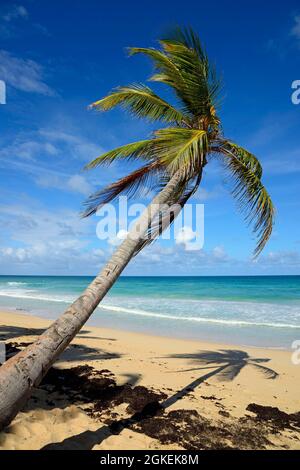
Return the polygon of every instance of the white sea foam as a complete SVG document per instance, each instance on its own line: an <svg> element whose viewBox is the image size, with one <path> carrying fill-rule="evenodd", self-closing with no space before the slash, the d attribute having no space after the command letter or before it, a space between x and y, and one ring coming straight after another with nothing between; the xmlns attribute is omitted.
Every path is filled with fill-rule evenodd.
<svg viewBox="0 0 300 470"><path fill-rule="evenodd" d="M25 285L28 283L24 282L19 282L13 281L15 282L10 281L12 282L7 282L7 285L10 286L16 286Z"/></svg>
<svg viewBox="0 0 300 470"><path fill-rule="evenodd" d="M47 301L52 302L56 302L69 303L73 300L73 296L64 296L58 297L54 295L49 296L37 293L36 292L35 290L24 290L20 289L16 291L10 290L6 290L2 289L1 291L0 289L0 296L16 298L21 299L27 299Z"/></svg>
<svg viewBox="0 0 300 470"><path fill-rule="evenodd" d="M104 301L98 308L107 311L144 317L150 317L168 321L168 320L223 325L241 327L261 327L295 329L300 329L300 325L297 321L299 317L299 310L295 307L266 303L243 302L229 301L209 300L197 301L197 308L195 304L195 300L191 301L193 305L192 311L198 310L198 316L193 315L189 316L177 308L181 302L168 299L160 299L156 302L151 299L112 297ZM74 296L70 295L45 294L31 289L2 289L0 291L0 296L22 299L69 304L74 300ZM280 321L283 309L285 309L285 317L295 320L295 324ZM146 310L138 308L131 308L130 304L139 305L148 305L150 308ZM268 321L265 317L273 318L277 316L279 321ZM176 305L178 314L168 313L172 308L172 311L176 310ZM225 318L226 314L237 317L238 318ZM151 307L154 306L161 311L152 311ZM186 306L190 301L184 300L183 305ZM250 321L242 318L246 316L252 320ZM214 318L219 315L223 317L218 318ZM115 305L117 301L120 305Z"/></svg>
<svg viewBox="0 0 300 470"><path fill-rule="evenodd" d="M99 308L112 311L124 313L128 313L134 315L138 315L142 316L159 318L167 320L169 319L171 320L190 321L206 323L211 323L228 325L243 326L255 326L283 328L293 328L300 329L300 325L295 325L283 323L252 322L245 321L241 320L232 320L220 319L201 317L194 317L178 316L166 314L161 314L142 310L130 309L123 307L119 307L111 305L100 305Z"/></svg>

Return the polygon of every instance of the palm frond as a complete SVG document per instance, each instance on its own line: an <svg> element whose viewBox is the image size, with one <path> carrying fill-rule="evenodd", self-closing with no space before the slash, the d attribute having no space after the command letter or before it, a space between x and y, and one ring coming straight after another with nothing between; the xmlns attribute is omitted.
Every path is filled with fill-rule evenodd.
<svg viewBox="0 0 300 470"><path fill-rule="evenodd" d="M200 171L204 163L205 156L208 150L208 136L206 131L199 129L177 128L166 128L155 131L155 136L153 150L156 159L162 164L168 167L170 174L174 174L179 169L186 171L187 177L189 177Z"/></svg>
<svg viewBox="0 0 300 470"><path fill-rule="evenodd" d="M254 252L256 258L263 249L271 235L273 227L275 210L271 199L260 178L261 172L260 166L256 158L251 154L246 154L243 152L228 152L220 147L219 151L223 154L225 165L229 171L234 184L232 192L233 196L237 199L240 209L246 213L246 220L250 223L254 223L253 232L257 235L258 239L257 245Z"/></svg>
<svg viewBox="0 0 300 470"><path fill-rule="evenodd" d="M129 50L129 55L143 54L149 57L153 62L155 74L151 76L149 80L163 83L171 87L175 92L177 96L182 102L184 105L183 95L183 91L186 86L184 79L180 71L172 60L168 56L166 53L157 49L149 48L144 48L130 47ZM186 120L188 117L188 113L190 112L185 112Z"/></svg>
<svg viewBox="0 0 300 470"><path fill-rule="evenodd" d="M140 84L134 84L127 87L119 87L113 92L102 99L93 103L90 107L98 110L107 111L119 105L130 110L134 115L141 118L143 117L153 121L159 120L160 121L170 123L183 123L185 120L185 116L177 109L154 93L150 88Z"/></svg>
<svg viewBox="0 0 300 470"><path fill-rule="evenodd" d="M221 82L218 78L214 67L210 63L197 35L191 30L184 31L177 29L176 31L160 41L163 51L151 48L129 48L130 55L141 53L150 57L153 61L156 73L150 79L150 80L164 83L172 87L183 105L184 113L191 116L200 116L206 113L212 108L216 108L221 87Z"/></svg>
<svg viewBox="0 0 300 470"><path fill-rule="evenodd" d="M122 193L127 195L129 198L137 195L142 191L145 196L147 192L155 190L161 187L160 184L159 176L162 170L157 162L152 162L135 171L100 190L91 195L83 204L87 207L82 214L82 217L86 217L94 214L103 206L111 202Z"/></svg>
<svg viewBox="0 0 300 470"><path fill-rule="evenodd" d="M190 29L182 30L178 28L170 34L159 41L161 49L145 48L130 48L129 55L144 54L153 61L155 71L150 80L166 84L172 88L179 102L179 106L174 106L155 94L150 88L143 85L134 85L118 88L107 96L91 105L92 108L105 111L120 105L136 116L168 123L170 127L155 131L153 138L122 146L101 155L88 164L86 168L93 168L102 164L109 164L119 159L131 160L140 159L146 162L145 166L92 195L86 203L87 207L84 215L91 215L102 205L113 200L123 192L131 196L136 194L143 186L158 189L164 186L178 170L184 176L183 183L178 186L178 192L173 196L182 207L195 187L210 154L221 155L230 174L233 184L232 192L240 207L246 214L246 220L254 225L253 230L258 239L254 254L258 255L264 247L271 234L274 220L274 209L271 199L262 182L262 168L257 158L245 149L231 141L223 138L220 121L216 113L221 87L221 83L197 35ZM163 218L156 225L154 232L155 237L167 223Z"/></svg>
<svg viewBox="0 0 300 470"><path fill-rule="evenodd" d="M210 65L209 64L209 60L206 52L200 41L199 36L194 32L192 28L182 28L178 26L171 30L167 36L160 41L163 45L168 43L179 44L183 45L187 48L196 52L201 62L206 68L206 71L208 74Z"/></svg>
<svg viewBox="0 0 300 470"><path fill-rule="evenodd" d="M128 49L130 56L138 54L142 54L148 56L153 60L154 66L156 71L161 73L166 79L166 83L173 86L177 88L184 86L184 81L179 69L176 66L165 53L157 49L151 48L144 48L132 47Z"/></svg>
<svg viewBox="0 0 300 470"><path fill-rule="evenodd" d="M224 140L220 142L219 150L225 153L236 155L248 168L256 174L258 178L262 178L262 167L257 157L247 150L233 142L228 140Z"/></svg>
<svg viewBox="0 0 300 470"><path fill-rule="evenodd" d="M89 169L94 168L100 165L106 164L108 165L119 159L132 160L136 159L151 160L151 150L153 143L153 139L144 140L135 142L118 147L101 155L90 162L85 166L85 169Z"/></svg>
<svg viewBox="0 0 300 470"><path fill-rule="evenodd" d="M181 97L190 111L195 116L200 116L207 113L212 107L216 109L221 88L221 81L217 76L215 69L209 61L206 54L202 48L199 40L194 33L177 30L167 38L160 41L165 52L179 70L183 78L185 86L182 90Z"/></svg>

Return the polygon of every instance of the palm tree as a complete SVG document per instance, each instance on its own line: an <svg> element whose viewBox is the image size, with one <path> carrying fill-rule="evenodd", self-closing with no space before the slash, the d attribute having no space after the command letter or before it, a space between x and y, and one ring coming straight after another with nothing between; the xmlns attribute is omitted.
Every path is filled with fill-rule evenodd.
<svg viewBox="0 0 300 470"><path fill-rule="evenodd" d="M26 401L34 387L38 385L49 368L82 327L132 258L148 243L160 234L199 187L204 167L215 158L221 159L233 182L233 194L237 199L242 210L246 211L246 220L254 222L254 232L259 236L254 255L259 254L271 235L274 211L271 200L261 180L262 169L257 157L224 136L217 112L220 95L220 82L196 34L191 30L185 31L178 29L174 33L159 41L160 48L130 48L129 55L144 54L153 61L155 72L150 80L167 85L174 93L174 105L161 98L148 87L143 85L134 85L118 88L104 98L91 105L93 109L105 111L120 105L138 117L163 123L164 127L155 131L150 139L124 145L100 156L89 164L88 169L120 160L140 160L144 162L140 168L91 196L86 203L85 216L93 214L104 204L112 201L121 194L136 195L138 190L147 186L148 190L155 191L156 195L149 206L140 217L137 223L114 253L106 265L82 294L34 343L5 363L0 369L0 427L9 423ZM170 209L176 204L166 223L166 207Z"/></svg>

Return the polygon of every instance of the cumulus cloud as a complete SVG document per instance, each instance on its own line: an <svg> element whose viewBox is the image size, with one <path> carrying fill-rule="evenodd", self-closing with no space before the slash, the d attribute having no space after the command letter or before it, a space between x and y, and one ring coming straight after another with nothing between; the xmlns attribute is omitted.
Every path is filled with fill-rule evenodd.
<svg viewBox="0 0 300 470"><path fill-rule="evenodd" d="M65 210L52 211L32 205L30 207L19 205L0 206L0 223L3 228L2 235L5 240L0 249L0 265L3 273L70 273L74 274L87 273L92 273L99 269L105 258L105 252L99 247L91 246L90 242L94 237L93 223L89 220L81 220L76 212Z"/></svg>
<svg viewBox="0 0 300 470"><path fill-rule="evenodd" d="M11 204L0 206L0 220L2 241L0 251L0 264L2 273L27 274L94 274L100 269L110 255L112 250L124 239L127 234L125 230L120 230L115 239L110 243L106 244L96 238L96 221L89 219L80 219L77 212L64 209L54 211L42 207L34 201L27 205L15 205ZM156 273L163 275L240 274L271 274L282 272L286 273L298 271L300 266L300 253L296 251L271 251L254 262L247 259L237 259L229 255L223 246L216 245L210 249L204 249L191 252L186 250L184 243L167 242L163 240L158 240L140 252L138 256L133 259L126 270L127 274L136 275L152 275ZM191 232L186 230L184 240L190 239Z"/></svg>
<svg viewBox="0 0 300 470"><path fill-rule="evenodd" d="M48 86L44 80L44 70L42 66L33 60L27 59L19 58L4 50L0 50L0 73L1 79L5 81L8 85L13 87L18 90L31 93L35 93L48 96L55 96L56 94L54 90L49 86Z"/></svg>
<svg viewBox="0 0 300 470"><path fill-rule="evenodd" d="M105 258L105 253L100 249L83 250L81 246L77 246L73 244L50 242L43 242L38 244L29 246L25 248L0 248L0 256L3 273L11 273L15 274L17 272L25 274L34 272L42 274L46 273L55 274L81 274L93 273L99 269Z"/></svg>
<svg viewBox="0 0 300 470"><path fill-rule="evenodd" d="M139 255L130 265L129 270L134 273L142 269L142 273L151 274L159 266L161 273L169 275L178 275L183 274L198 275L204 272L208 272L212 269L216 269L233 265L237 263L237 260L230 258L223 248L217 246L210 250L186 251L184 244L174 244L166 247L157 242L143 250Z"/></svg>

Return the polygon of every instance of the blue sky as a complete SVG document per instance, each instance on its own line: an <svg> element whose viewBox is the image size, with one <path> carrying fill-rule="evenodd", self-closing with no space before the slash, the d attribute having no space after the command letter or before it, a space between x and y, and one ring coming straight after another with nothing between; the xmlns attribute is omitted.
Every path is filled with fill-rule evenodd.
<svg viewBox="0 0 300 470"><path fill-rule="evenodd" d="M7 104L0 106L0 167L1 189L0 214L0 274L95 274L114 249L113 245L96 239L97 217L83 220L79 218L82 202L91 192L129 171L133 167L118 165L88 173L81 171L84 165L103 151L148 136L153 128L151 124L134 119L120 110L99 114L87 110L87 105L104 95L115 86L146 81L151 72L151 64L143 57L126 58L125 46L155 46L157 39L175 24L191 25L199 34L224 80L224 99L221 114L225 135L245 146L260 158L264 168L264 181L276 205L277 215L273 236L259 259L254 262L251 257L255 241L227 190L221 169L216 164L209 164L204 175L202 187L195 201L205 203L205 242L203 250L196 252L187 251L182 243L159 241L139 255L125 271L129 275L300 274L300 248L299 199L300 149L299 145L300 107L291 103L291 83L300 78L300 3L291 0L272 5L267 2L245 1L241 6L235 1L204 2L193 0L186 2L153 0L145 5L136 1L119 2L76 1L44 2L30 0L19 3L0 1L0 78L7 84ZM165 89L156 87L164 95Z"/></svg>

